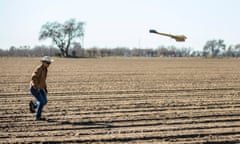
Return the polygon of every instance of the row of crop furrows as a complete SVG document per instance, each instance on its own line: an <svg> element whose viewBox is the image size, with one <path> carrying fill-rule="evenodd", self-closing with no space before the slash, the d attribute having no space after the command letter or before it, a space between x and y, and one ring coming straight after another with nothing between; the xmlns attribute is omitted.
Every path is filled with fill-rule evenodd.
<svg viewBox="0 0 240 144"><path fill-rule="evenodd" d="M217 99L213 102L207 100L202 103L194 104L187 100L179 101L176 102L167 100L162 97L152 96L149 100L147 95L138 97L133 95L120 95L116 96L108 95L101 99L94 100L95 95L86 95L86 97L77 95L65 96L61 100L60 96L53 97L49 103L44 115L48 118L48 121L42 122L37 122L33 120L33 115L28 113L27 103L23 103L29 97L17 98L10 100L5 100L6 103L2 103L0 121L1 122L0 129L1 129L0 142L41 142L45 141L52 142L132 142L160 141L180 142L201 142L205 141L220 142L227 141L231 142L236 141L240 138L239 100L235 97L226 100L221 98ZM195 102L200 101L196 96ZM161 103L161 101L167 102L168 104ZM234 98L235 101L230 101Z"/></svg>
<svg viewBox="0 0 240 144"><path fill-rule="evenodd" d="M237 140L239 137L239 118L235 117L228 119L221 117L213 121L211 118L205 119L200 120L196 118L188 119L177 118L168 120L164 120L155 118L149 115L152 118L142 117L137 117L133 119L128 119L121 117L114 121L110 118L107 120L102 120L98 118L82 121L82 119L75 116L75 118L70 117L65 119L64 121L55 117L50 122L33 123L29 125L25 123L22 123L23 126L21 131L8 132L8 135L1 135L1 141L4 136L6 141L11 140L19 142L27 141L31 142L36 141L41 141L58 142L62 141L69 142L89 142L106 141L104 142L112 141L133 141L140 140L142 141L147 140L154 139L159 141L168 139L170 141L180 141L193 140L197 141L206 139L209 140L217 140L212 138L218 138L218 140ZM19 126L17 129L21 129Z"/></svg>

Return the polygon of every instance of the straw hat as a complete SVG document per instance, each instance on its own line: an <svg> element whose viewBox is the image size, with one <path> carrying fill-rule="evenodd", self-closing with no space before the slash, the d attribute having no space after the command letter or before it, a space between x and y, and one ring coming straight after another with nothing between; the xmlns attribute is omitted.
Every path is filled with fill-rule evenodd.
<svg viewBox="0 0 240 144"><path fill-rule="evenodd" d="M51 57L47 56L43 56L45 57L42 57L41 61L44 62L50 62L50 63L54 61Z"/></svg>

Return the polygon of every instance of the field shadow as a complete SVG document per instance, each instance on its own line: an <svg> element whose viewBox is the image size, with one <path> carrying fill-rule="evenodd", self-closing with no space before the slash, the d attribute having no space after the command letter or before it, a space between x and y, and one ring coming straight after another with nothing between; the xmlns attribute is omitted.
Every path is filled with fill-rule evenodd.
<svg viewBox="0 0 240 144"><path fill-rule="evenodd" d="M224 141L220 142L203 142L203 144L239 144L240 142L240 141Z"/></svg>
<svg viewBox="0 0 240 144"><path fill-rule="evenodd" d="M84 122L74 122L64 121L60 123L62 124L66 124L70 125L68 124L75 126L85 126L83 125L88 126L99 126L106 127L110 127L113 125L104 123L98 123L90 121Z"/></svg>
<svg viewBox="0 0 240 144"><path fill-rule="evenodd" d="M65 125L80 126L95 126L104 127L108 127L108 128L113 126L111 124L103 123L97 123L92 121L78 122L63 121L60 121L52 119L51 119L46 120L50 123L56 123L61 125Z"/></svg>

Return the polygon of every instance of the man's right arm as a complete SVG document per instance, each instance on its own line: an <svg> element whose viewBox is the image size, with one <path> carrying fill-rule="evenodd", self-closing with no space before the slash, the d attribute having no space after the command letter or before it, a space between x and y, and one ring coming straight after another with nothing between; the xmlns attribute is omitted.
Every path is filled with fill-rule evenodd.
<svg viewBox="0 0 240 144"><path fill-rule="evenodd" d="M33 87L37 89L39 89L39 83L40 69L38 68L36 68L33 73L32 76L32 81L31 79L32 83L31 81Z"/></svg>

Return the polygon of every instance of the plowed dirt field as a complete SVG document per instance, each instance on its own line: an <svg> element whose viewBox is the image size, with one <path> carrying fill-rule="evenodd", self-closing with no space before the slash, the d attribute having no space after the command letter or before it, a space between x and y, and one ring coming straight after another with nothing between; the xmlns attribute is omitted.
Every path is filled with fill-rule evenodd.
<svg viewBox="0 0 240 144"><path fill-rule="evenodd" d="M213 143L217 144L228 143L235 144L240 143L240 72L239 59L217 59L195 58L107 58L85 59L72 59L54 58L55 62L50 66L47 80L48 86L48 104L44 107L43 116L48 119L45 121L35 121L34 114L30 113L28 105L29 101L34 99L29 92L29 83L33 69L40 63L38 58L5 58L0 58L0 143L165 143L176 144L199 143Z"/></svg>

